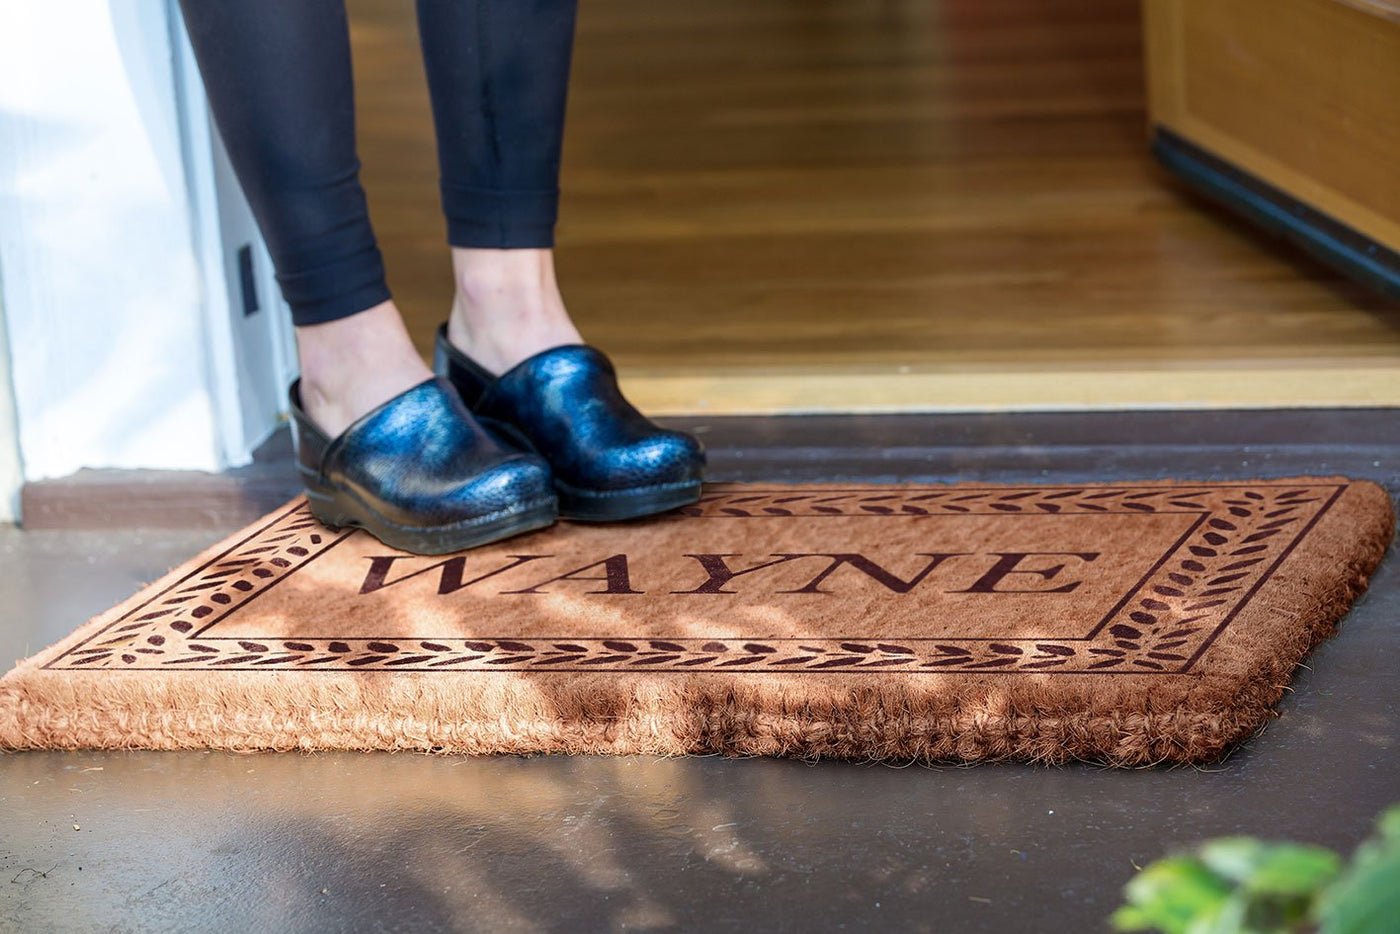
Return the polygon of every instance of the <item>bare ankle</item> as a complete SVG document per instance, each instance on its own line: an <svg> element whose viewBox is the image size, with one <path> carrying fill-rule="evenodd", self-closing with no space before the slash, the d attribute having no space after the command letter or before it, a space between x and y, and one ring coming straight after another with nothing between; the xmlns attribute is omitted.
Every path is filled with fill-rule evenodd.
<svg viewBox="0 0 1400 934"><path fill-rule="evenodd" d="M452 247L451 254L453 271L458 290L483 300L493 294L507 292L518 296L536 294L543 296L556 290L552 248L495 249Z"/></svg>
<svg viewBox="0 0 1400 934"><path fill-rule="evenodd" d="M544 249L500 250L473 250L453 248L453 261L456 289L448 324L448 340L487 369L498 374L544 349L582 341L566 309L554 273L552 251Z"/></svg>
<svg viewBox="0 0 1400 934"><path fill-rule="evenodd" d="M390 301L333 322L296 328L302 382L301 393L306 414L333 437L358 418L408 388L430 377L432 373L414 348L396 307Z"/></svg>

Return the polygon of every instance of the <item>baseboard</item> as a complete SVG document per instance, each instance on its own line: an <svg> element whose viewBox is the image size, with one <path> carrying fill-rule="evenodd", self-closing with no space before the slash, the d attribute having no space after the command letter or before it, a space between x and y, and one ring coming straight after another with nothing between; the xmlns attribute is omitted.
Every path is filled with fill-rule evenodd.
<svg viewBox="0 0 1400 934"><path fill-rule="evenodd" d="M1400 300L1400 254L1240 168L1160 126L1154 133L1153 153L1164 166L1193 187L1255 223L1297 245L1345 275L1367 285L1392 298Z"/></svg>

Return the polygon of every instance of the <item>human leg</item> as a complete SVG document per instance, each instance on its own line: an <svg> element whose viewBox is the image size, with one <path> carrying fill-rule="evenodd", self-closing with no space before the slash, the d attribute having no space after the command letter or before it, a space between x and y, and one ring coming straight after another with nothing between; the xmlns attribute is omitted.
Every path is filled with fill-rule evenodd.
<svg viewBox="0 0 1400 934"><path fill-rule="evenodd" d="M296 328L301 377L288 390L297 463L311 512L331 526L360 526L388 545L430 555L463 549L550 524L558 512L548 467L542 459L506 447L483 429L450 386L433 375L415 351L390 296L358 176L348 24L342 0L180 0L218 129L269 249Z"/></svg>
<svg viewBox="0 0 1400 934"><path fill-rule="evenodd" d="M412 345L390 294L359 178L348 23L343 0L180 0L181 10L220 135L270 253L279 286L290 307L296 331L304 402L311 417L333 437L359 416L431 375Z"/></svg>
<svg viewBox="0 0 1400 934"><path fill-rule="evenodd" d="M565 308L554 273L552 251L565 106L577 0L418 0L419 25L438 135L442 204L446 213L456 287L452 311L435 344L435 371L448 377L483 423L549 462L562 516L587 521L621 520L676 508L699 498L705 457L702 444L692 435L662 429L635 409L620 392L612 363L602 351L583 343Z"/></svg>
<svg viewBox="0 0 1400 934"><path fill-rule="evenodd" d="M441 195L456 287L448 325L450 340L495 373L545 349L582 340L570 319L555 276L553 250L559 195L558 181L577 0L417 0L418 22L437 135Z"/></svg>

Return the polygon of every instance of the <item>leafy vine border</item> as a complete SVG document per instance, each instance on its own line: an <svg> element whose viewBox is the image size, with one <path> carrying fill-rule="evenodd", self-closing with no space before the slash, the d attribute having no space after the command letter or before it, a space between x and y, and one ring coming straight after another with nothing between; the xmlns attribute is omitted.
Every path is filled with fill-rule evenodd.
<svg viewBox="0 0 1400 934"><path fill-rule="evenodd" d="M49 669L387 671L592 671L846 673L865 671L1079 674L1187 674L1247 601L1345 489L1345 484L1254 483L1151 487L1074 486L820 489L806 492L713 488L699 503L680 511L690 518L763 518L797 516L922 516L988 514L1196 513L1200 518L1178 546L1102 624L1084 638L972 639L705 638L429 639L225 639L203 636L212 626L356 532L327 530L301 500L214 558L46 664Z"/></svg>

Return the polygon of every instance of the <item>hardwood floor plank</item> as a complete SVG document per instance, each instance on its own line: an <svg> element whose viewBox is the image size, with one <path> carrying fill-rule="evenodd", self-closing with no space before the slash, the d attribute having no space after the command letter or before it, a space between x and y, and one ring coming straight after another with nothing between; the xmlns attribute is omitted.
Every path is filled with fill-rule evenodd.
<svg viewBox="0 0 1400 934"><path fill-rule="evenodd" d="M592 1L581 5L565 144L557 264L566 299L586 338L612 354L635 401L652 411L765 411L1400 404L1400 309L1185 192L1148 155L1139 10L1120 0L832 0ZM364 178L392 289L424 354L451 300L451 277L436 187L437 166L412 6L391 0L350 0Z"/></svg>

